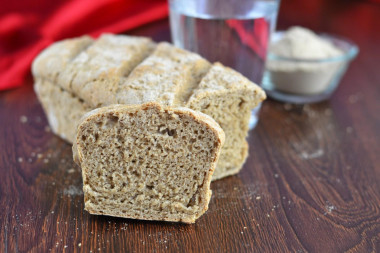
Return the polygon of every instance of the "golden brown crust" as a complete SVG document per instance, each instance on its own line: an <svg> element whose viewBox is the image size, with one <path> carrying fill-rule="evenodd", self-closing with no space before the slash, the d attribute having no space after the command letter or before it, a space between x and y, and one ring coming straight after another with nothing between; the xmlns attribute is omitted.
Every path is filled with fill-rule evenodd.
<svg viewBox="0 0 380 253"><path fill-rule="evenodd" d="M36 82L36 87L41 83L47 83L54 88L50 95L37 87L36 92L44 108L54 133L70 142L74 142L74 135L80 114L95 108L116 103L127 104L141 104L147 102L157 102L161 104L176 107L181 106L205 113L217 121L226 133L225 145L222 151L223 156L216 169L215 178L221 178L225 175L230 175L238 172L246 159L246 155L242 155L246 149L245 138L248 132L248 122L251 110L255 107L266 97L264 91L237 72L218 63L212 65L200 56L181 49L176 48L168 43L160 43L156 46L150 39L146 38L105 34L95 41L88 37L83 37L59 42L46 49L33 63L33 72ZM71 106L60 106L66 102ZM75 116L71 116L75 110Z"/></svg>

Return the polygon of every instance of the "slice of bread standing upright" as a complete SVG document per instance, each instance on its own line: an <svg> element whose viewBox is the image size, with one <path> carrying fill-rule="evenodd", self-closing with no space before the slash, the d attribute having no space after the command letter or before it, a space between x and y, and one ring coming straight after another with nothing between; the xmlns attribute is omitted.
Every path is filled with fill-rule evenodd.
<svg viewBox="0 0 380 253"><path fill-rule="evenodd" d="M249 128L249 121L252 108L255 108L265 97L265 93L257 86L252 84L249 80L239 73L230 68L226 67L219 63L214 63L208 72L203 78L200 83L196 88L187 102L186 107L207 114L217 121L224 131L226 136L226 140L222 150L217 169L214 174L213 180L215 180L238 173L245 161L248 155L248 144L246 140Z"/></svg>
<svg viewBox="0 0 380 253"><path fill-rule="evenodd" d="M202 113L186 108L173 108L162 106L157 103L147 103L140 105L114 105L93 110L83 117L78 127L76 141L73 146L74 159L82 169L85 209L92 214L98 214L137 219L150 220L158 220L193 223L207 210L211 194L210 183L224 140L224 132L212 118Z"/></svg>

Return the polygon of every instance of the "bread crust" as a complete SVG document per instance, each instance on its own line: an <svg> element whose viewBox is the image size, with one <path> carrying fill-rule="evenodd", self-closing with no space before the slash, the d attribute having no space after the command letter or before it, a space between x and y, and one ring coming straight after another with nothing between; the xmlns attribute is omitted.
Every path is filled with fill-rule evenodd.
<svg viewBox="0 0 380 253"><path fill-rule="evenodd" d="M247 144L245 139L248 134L248 123L250 115L250 111L266 98L264 91L259 87L237 72L218 63L212 64L198 55L175 47L165 42L156 44L147 38L130 36L105 34L96 41L86 36L56 43L42 52L33 63L32 71L35 79L35 91L42 104L52 128L53 132L70 142L74 142L76 126L78 125L78 114L100 107L115 104L141 104L149 102L157 102L165 106L178 107L184 107L207 114L220 124L226 134L226 144L222 151L222 156L214 175L214 180L238 173L242 167L248 154ZM42 84L52 91L49 95L41 88ZM64 107L65 102L70 106Z"/></svg>

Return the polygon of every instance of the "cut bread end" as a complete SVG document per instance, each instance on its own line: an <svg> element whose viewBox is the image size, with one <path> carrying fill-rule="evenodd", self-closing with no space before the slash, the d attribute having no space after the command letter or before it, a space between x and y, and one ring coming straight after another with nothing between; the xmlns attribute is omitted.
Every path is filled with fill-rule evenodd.
<svg viewBox="0 0 380 253"><path fill-rule="evenodd" d="M224 132L214 120L207 115L185 108L175 108L163 107L155 102L141 105L115 105L94 110L84 116L79 124L76 141L73 147L74 159L82 169L85 208L89 213L145 220L159 220L190 223L194 223L208 208L208 204L211 196L210 183L224 140Z"/></svg>

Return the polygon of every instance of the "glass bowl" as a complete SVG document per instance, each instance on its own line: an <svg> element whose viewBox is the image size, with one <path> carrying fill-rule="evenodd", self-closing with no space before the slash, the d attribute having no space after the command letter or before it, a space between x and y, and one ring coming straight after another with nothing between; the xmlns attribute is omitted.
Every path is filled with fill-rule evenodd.
<svg viewBox="0 0 380 253"><path fill-rule="evenodd" d="M324 34L319 34L319 36L329 41L344 53L340 56L322 59L302 59L281 57L268 52L266 68L263 79L262 85L268 96L279 101L297 104L313 103L322 101L328 99L337 88L342 77L346 71L350 61L354 59L358 53L358 47L352 42L346 39L335 36ZM272 43L282 38L284 32L280 31L273 34L271 39Z"/></svg>

